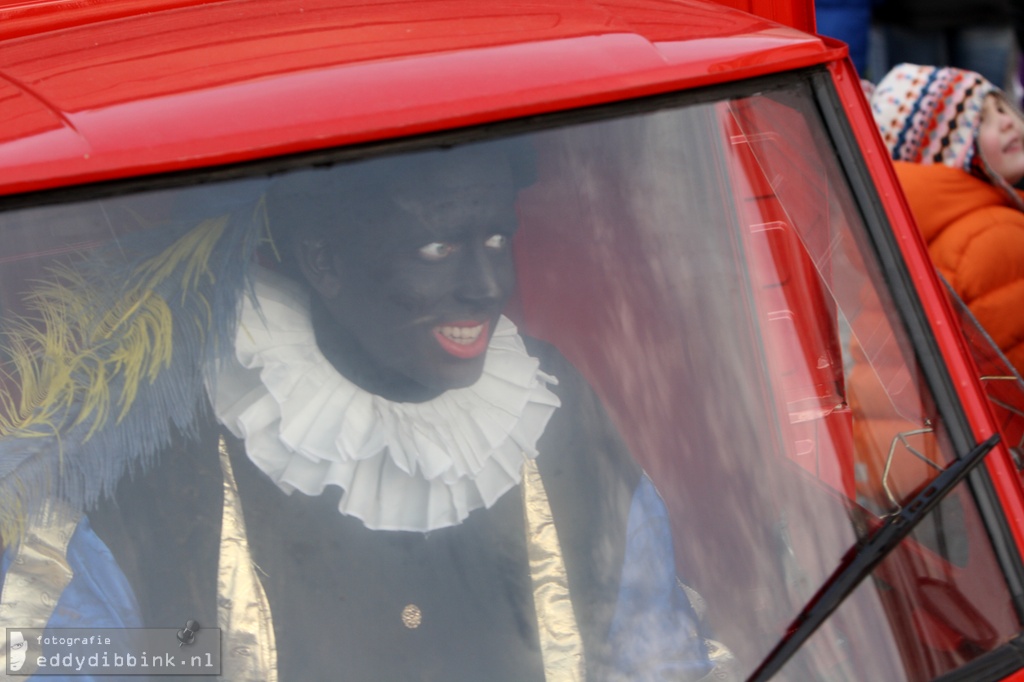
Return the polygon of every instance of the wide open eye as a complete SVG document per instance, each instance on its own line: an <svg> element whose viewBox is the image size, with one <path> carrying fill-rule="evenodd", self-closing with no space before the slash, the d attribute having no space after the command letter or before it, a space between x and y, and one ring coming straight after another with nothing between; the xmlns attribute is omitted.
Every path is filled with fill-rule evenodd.
<svg viewBox="0 0 1024 682"><path fill-rule="evenodd" d="M433 242L420 247L418 250L419 255L424 259L430 261L436 261L444 259L452 253L455 249L453 244L445 242Z"/></svg>
<svg viewBox="0 0 1024 682"><path fill-rule="evenodd" d="M508 236L501 234L493 234L484 243L486 247L495 250L503 250L508 246L509 240Z"/></svg>

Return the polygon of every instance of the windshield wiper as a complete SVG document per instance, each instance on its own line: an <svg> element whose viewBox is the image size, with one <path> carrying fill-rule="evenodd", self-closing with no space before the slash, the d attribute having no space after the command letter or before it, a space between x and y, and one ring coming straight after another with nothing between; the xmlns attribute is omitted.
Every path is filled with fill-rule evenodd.
<svg viewBox="0 0 1024 682"><path fill-rule="evenodd" d="M994 447L1000 440L999 433L994 435L977 445L965 456L954 461L900 510L892 515L867 539L851 548L843 558L839 569L830 576L790 624L785 635L746 682L764 682L776 674L826 619L857 586L916 526Z"/></svg>

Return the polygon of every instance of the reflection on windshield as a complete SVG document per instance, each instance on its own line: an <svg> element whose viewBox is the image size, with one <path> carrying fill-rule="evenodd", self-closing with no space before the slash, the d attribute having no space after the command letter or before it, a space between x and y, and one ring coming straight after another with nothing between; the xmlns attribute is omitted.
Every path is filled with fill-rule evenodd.
<svg viewBox="0 0 1024 682"><path fill-rule="evenodd" d="M347 679L687 679L751 673L851 547L933 478L955 456L806 88L791 86L766 95L675 107L480 143L288 171L277 175L12 211L0 215L6 257L0 261L3 391L0 415L0 518L5 543L3 608L38 602L38 589L60 597L47 608L12 612L19 627L159 628L220 630L224 679L325 679L344 668ZM1018 627L971 494L959 488L870 578L781 673L786 679L928 679L1001 645Z"/></svg>

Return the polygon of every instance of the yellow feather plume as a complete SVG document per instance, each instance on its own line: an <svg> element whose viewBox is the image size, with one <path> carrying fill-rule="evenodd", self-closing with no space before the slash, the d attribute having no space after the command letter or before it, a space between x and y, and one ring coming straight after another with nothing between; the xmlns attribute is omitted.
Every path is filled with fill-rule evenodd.
<svg viewBox="0 0 1024 682"><path fill-rule="evenodd" d="M199 296L198 307L206 313L207 320L197 322L201 331L209 326L213 308L203 296L201 284L213 284L214 275L209 266L210 255L227 226L227 218L217 218L200 224L158 255L142 262L123 285L109 283L102 287L67 265L52 269L53 281L45 282L30 293L26 301L32 313L5 329L6 347L13 365L11 382L20 388L17 397L0 391L0 438L56 435L66 426L90 423L87 439L106 423L115 409L119 423L129 410L143 381L154 382L162 369L170 364L173 351L173 320L170 306L156 291L176 272L181 274L180 286L168 290L181 291L182 303L190 296ZM60 423L69 410L75 410L72 424ZM120 395L111 395L111 386L120 386Z"/></svg>

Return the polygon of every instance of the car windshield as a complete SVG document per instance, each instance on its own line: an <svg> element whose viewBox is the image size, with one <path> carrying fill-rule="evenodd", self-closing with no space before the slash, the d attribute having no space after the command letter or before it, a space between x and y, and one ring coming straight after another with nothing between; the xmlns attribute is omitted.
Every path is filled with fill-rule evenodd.
<svg viewBox="0 0 1024 682"><path fill-rule="evenodd" d="M792 78L746 91L704 92L493 131L287 159L195 177L44 197L0 213L0 364L0 517L6 546L2 600L7 628L175 628L180 642L219 629L219 673L229 679L327 679L343 669L348 680L528 680L578 672L593 680L743 678L753 672L848 553L954 460L955 396L936 397L921 367L928 348L908 332L881 257L841 167L808 79ZM926 680L956 668L1008 642L1021 627L975 497L962 483L879 565L778 675L778 679ZM43 581L53 598L43 610L19 611ZM54 672L53 658L28 656L25 671ZM56 588L42 579L58 566Z"/></svg>

